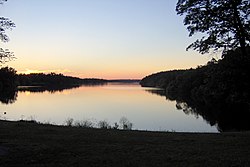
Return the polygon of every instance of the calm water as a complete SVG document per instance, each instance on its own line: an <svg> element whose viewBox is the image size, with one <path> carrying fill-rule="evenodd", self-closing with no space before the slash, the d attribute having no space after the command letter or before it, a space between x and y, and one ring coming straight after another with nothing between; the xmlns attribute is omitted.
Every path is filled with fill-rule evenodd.
<svg viewBox="0 0 250 167"><path fill-rule="evenodd" d="M0 115L1 119L13 120L28 119L34 119L41 122L48 122L58 124L65 124L65 120L68 118L72 118L76 121L89 120L96 123L102 120L107 120L112 126L115 122L119 122L120 118L124 116L131 122L134 124L133 129L160 131L195 132L218 132L216 126L211 126L199 116L190 114L188 115L181 110L177 110L175 101L166 100L166 98L157 94L152 93L153 89L145 88L140 87L138 84L116 84L112 84L97 86L84 86L77 88L54 92L42 91L44 92L32 92L28 91L18 92L17 100L11 104L4 104L0 103Z"/></svg>

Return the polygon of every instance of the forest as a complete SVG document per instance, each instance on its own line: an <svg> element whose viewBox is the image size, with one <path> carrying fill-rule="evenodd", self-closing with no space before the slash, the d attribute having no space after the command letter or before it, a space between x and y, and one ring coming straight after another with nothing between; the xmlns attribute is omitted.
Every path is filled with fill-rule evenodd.
<svg viewBox="0 0 250 167"><path fill-rule="evenodd" d="M9 67L5 67L0 69L0 90L7 89L17 89L17 86L34 86L55 87L65 86L80 85L90 85L103 84L108 81L103 79L88 78L82 79L77 77L67 76L66 76L62 74L51 73L47 74L42 73L26 74L17 74L15 70Z"/></svg>
<svg viewBox="0 0 250 167"><path fill-rule="evenodd" d="M8 67L2 67L4 68L0 68L0 101L4 104L10 104L15 102L17 98L18 92L19 91L24 92L22 91L37 92L43 92L47 91L53 93L58 91L62 91L66 89L70 89L79 87L82 85L87 85L91 86L107 84L108 80L91 78L87 78L83 79L75 77L70 76L66 76L62 74L51 73L47 74L42 73L26 74L17 74L17 73L14 68Z"/></svg>
<svg viewBox="0 0 250 167"><path fill-rule="evenodd" d="M187 114L193 114L198 117L201 116L212 125L216 125L219 131L233 131L250 130L250 91L249 87L250 83L250 13L250 0L228 0L224 1L206 0L178 0L176 7L176 14L184 17L183 22L186 27L190 37L199 34L201 37L189 45L186 50L192 49L197 51L202 54L211 53L222 53L220 60L213 59L206 64L193 69L181 70L175 70L156 73L143 78L140 84L143 86L164 88L166 99L177 100L176 108L182 110ZM159 92L150 92L163 96Z"/></svg>
<svg viewBox="0 0 250 167"><path fill-rule="evenodd" d="M140 84L144 87L154 87L163 88L167 99L178 101L176 107L184 110L184 112L198 114L208 121L212 125L218 124L220 131L235 130L250 130L250 125L249 121L250 115L250 91L249 87L250 83L250 53L250 47L247 47L247 55L242 55L240 49L230 51L223 55L223 58L217 61L213 59L203 66L199 66L195 69L179 70L160 72L147 76L141 80ZM237 124L233 124L233 122L237 122Z"/></svg>
<svg viewBox="0 0 250 167"><path fill-rule="evenodd" d="M102 84L106 82L106 80L102 79L89 78L85 79L77 78L79 77L66 76L62 74L51 73L47 74L41 73L37 73L33 74L19 74L17 78L18 78L18 85L21 86L55 86L74 85L89 85Z"/></svg>

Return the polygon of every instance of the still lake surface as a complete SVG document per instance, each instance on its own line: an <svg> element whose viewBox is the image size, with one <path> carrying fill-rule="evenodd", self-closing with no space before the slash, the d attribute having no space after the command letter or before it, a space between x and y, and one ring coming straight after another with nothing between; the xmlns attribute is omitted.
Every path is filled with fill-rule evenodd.
<svg viewBox="0 0 250 167"><path fill-rule="evenodd" d="M19 91L15 102L11 104L4 104L0 103L0 118L9 120L34 119L40 122L48 122L63 125L68 118L72 118L76 121L89 120L95 123L104 120L108 121L112 127L116 121L118 124L121 117L126 117L129 121L133 123L133 129L143 130L162 131L191 132L218 132L216 126L211 126L201 117L191 114L187 115L183 111L176 108L176 102L168 100L163 96L153 93L155 89L151 88L143 88L137 83L132 84L110 83L106 85L92 86L83 86L76 88L53 92L45 91L41 92L23 91Z"/></svg>

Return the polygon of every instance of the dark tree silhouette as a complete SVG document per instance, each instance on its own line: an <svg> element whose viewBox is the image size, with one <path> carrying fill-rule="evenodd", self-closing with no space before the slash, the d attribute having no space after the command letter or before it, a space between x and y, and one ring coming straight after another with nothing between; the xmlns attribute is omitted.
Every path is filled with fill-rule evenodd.
<svg viewBox="0 0 250 167"><path fill-rule="evenodd" d="M246 55L246 48L250 42L250 0L178 0L176 8L177 14L185 16L184 21L184 25L186 25L189 32L190 37L199 32L206 34L202 38L197 40L193 43L187 47L187 50L191 48L198 51L203 54L209 52L212 48L215 52L222 48L224 52L233 49L240 47L243 54Z"/></svg>
<svg viewBox="0 0 250 167"><path fill-rule="evenodd" d="M3 42L8 42L9 40L8 36L6 34L6 30L10 30L15 27L15 24L9 19L4 17L0 17L0 40ZM14 58L14 56L13 52L11 52L7 49L0 48L0 63L2 64L9 61ZM0 0L0 5L4 4L2 3L8 1L6 0Z"/></svg>
<svg viewBox="0 0 250 167"><path fill-rule="evenodd" d="M250 47L246 47L248 56L242 59L240 47L232 51L228 51L224 56L224 58L217 61L212 60L205 65L197 67L196 69L176 70L157 73L147 76L141 80L140 84L145 87L154 87L163 88L163 90L151 90L150 92L161 96L165 94L166 98L169 100L177 100L177 109L182 109L187 114L200 115L212 125L217 125L219 131L235 131L250 130L250 91L249 87L250 83Z"/></svg>
<svg viewBox="0 0 250 167"><path fill-rule="evenodd" d="M16 101L17 95L17 90L16 92L17 84L17 77L15 69L9 67L5 67L0 69L0 102L2 102L4 104L14 103Z"/></svg>

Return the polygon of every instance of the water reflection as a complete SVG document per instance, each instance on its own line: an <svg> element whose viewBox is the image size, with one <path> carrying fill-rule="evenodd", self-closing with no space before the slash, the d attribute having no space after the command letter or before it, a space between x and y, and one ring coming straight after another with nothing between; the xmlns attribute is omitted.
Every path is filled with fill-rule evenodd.
<svg viewBox="0 0 250 167"><path fill-rule="evenodd" d="M216 128L209 125L200 118L188 117L181 111L176 110L175 101L164 101L165 94L164 90L143 88L138 85L140 84L122 84L110 83L105 85L86 86L66 88L54 89L47 89L44 87L23 87L19 88L18 99L14 104L0 106L2 111L7 113L3 116L10 120L29 119L30 116L41 122L47 121L57 124L63 124L67 118L72 118L77 121L92 119L100 121L103 120L108 120L110 124L113 124L123 116L127 117L134 125L136 129L142 130L165 131L169 131L173 130L179 132L217 132Z"/></svg>
<svg viewBox="0 0 250 167"><path fill-rule="evenodd" d="M164 96L165 98L166 94L164 89L147 89L144 91L151 93L151 94L155 94L159 96Z"/></svg>
<svg viewBox="0 0 250 167"><path fill-rule="evenodd" d="M147 90L147 92L148 92L159 95L160 96L165 96L167 100L177 101L176 102L176 107L178 110L182 110L187 115L191 114L198 118L200 116L208 123L212 126L217 126L218 131L222 132L231 131L241 131L250 130L250 117L249 106L246 104L238 102L232 103L234 104L229 104L222 101L217 102L216 104L213 100L213 102L208 101L210 100L204 101L195 101L191 99L187 99L183 100L182 99L178 99L168 94L168 96L164 90Z"/></svg>
<svg viewBox="0 0 250 167"><path fill-rule="evenodd" d="M84 85L85 87L88 86L92 87L97 86L105 85L107 83L90 83L90 84L74 85L68 85L52 86L22 86L18 87L18 91L21 92L25 92L38 93L42 93L48 91L46 92L52 93L61 92L65 90L74 89L78 88Z"/></svg>
<svg viewBox="0 0 250 167"><path fill-rule="evenodd" d="M8 89L10 90L4 90L0 91L0 102L3 104L10 104L14 103L17 99L17 95L18 95L16 90L12 89Z"/></svg>
<svg viewBox="0 0 250 167"><path fill-rule="evenodd" d="M204 105L205 104L197 104L193 102L177 102L178 106L181 106L183 111L187 114L193 114L202 116L211 126L216 125L217 125L218 131L222 132L229 131L241 131L250 130L250 120L249 122L250 114L248 108L248 106L243 104L238 103L230 104L220 103L216 104L212 103Z"/></svg>
<svg viewBox="0 0 250 167"><path fill-rule="evenodd" d="M92 84L74 85L70 85L52 86L19 86L17 90L15 89L5 89L0 91L0 102L4 104L12 104L16 101L18 96L18 92L39 93L43 93L46 92L53 93L51 94L58 92L62 92L66 90L79 88L80 87L84 85L85 87L88 86L92 87L97 86L105 85L107 83L90 83Z"/></svg>
<svg viewBox="0 0 250 167"><path fill-rule="evenodd" d="M75 85L71 86L63 86L57 87L59 86L55 87L49 87L45 86L47 87L39 86L22 86L18 88L18 91L21 92L25 92L38 93L42 93L48 91L46 92L52 93L61 92L68 89L72 89L80 87L79 85Z"/></svg>

